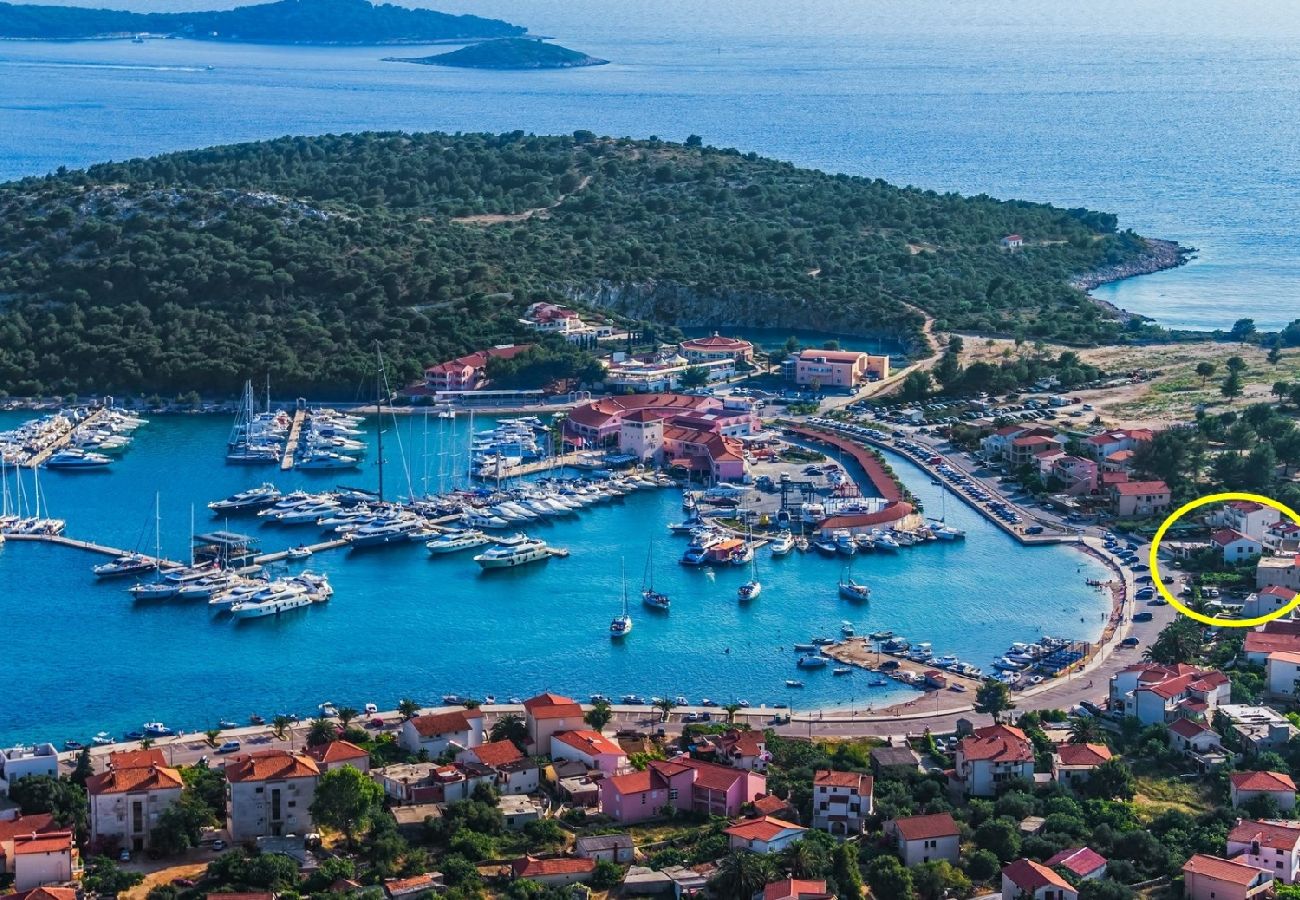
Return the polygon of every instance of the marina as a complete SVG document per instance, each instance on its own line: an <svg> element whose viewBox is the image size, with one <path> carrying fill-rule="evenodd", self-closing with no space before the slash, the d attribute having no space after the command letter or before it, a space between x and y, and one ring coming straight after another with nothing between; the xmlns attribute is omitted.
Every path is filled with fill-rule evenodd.
<svg viewBox="0 0 1300 900"><path fill-rule="evenodd" d="M39 611L55 600L97 640L79 647L87 677L124 685L112 698L77 706L65 673L17 662L16 675L36 680L52 700L44 716L63 733L88 735L154 718L198 728L221 717L242 719L250 709L303 708L316 696L342 692L343 683L321 673L347 673L348 689L394 703L403 694L523 695L545 688L615 696L697 694L769 705L787 697L786 679L801 680L800 705L886 705L916 694L892 678L873 686L874 673L835 674L841 663L800 669L791 647L818 634L841 640L845 620L861 635L886 629L931 640L937 654L954 654L987 670L1013 641L1032 642L1046 630L1092 641L1100 632L1106 601L1084 581L1109 577L1102 566L1065 548L1037 548L1034 567L1004 574L1006 553L1023 552L997 528L960 504L949 504L948 522L969 534L966 541L932 541L909 552L877 552L830 559L794 548L776 557L758 529L752 533L761 597L738 603L737 590L754 576L750 565L681 566L676 561L689 539L670 536L667 526L683 518L681 490L640 487L585 506L483 530L484 544L457 552L433 553L424 545L473 528L433 502L425 507L432 533L421 539L359 551L317 525L268 525L255 514L272 496L259 486L271 479L280 499L297 491L314 496L334 492L337 474L230 466L211 450L221 445L230 424L213 417L171 417L158 422L113 474L86 491L84 479L52 475L40 479L50 509L77 509L69 534L95 540L100 561L138 550L151 556L156 473L184 458L190 470L183 483L161 485L162 556L173 563L188 558L190 509L211 517L218 531L246 533L262 545L253 563L292 574L305 566L329 578L332 601L237 628L184 602L133 603L118 579L96 579L80 541L15 543L0 551L0 575L12 588L0 601L10 626L41 635L50 627ZM387 439L387 487L397 499L420 493L425 468L419 416L403 423L401 448ZM472 561L497 539L520 531L569 552L567 559L488 572ZM454 488L469 506L508 496L540 496L608 476L588 470L557 470L562 481L511 480L502 490L467 484L463 451ZM648 565L640 587L672 599L665 609L640 602L632 634L612 642L608 628L620 596L619 557ZM173 681L204 680L203 696L126 685L125 657L148 652ZM939 508L939 490L920 469L890 459L897 473L929 510ZM469 419L429 420L431 447L469 444ZM374 457L346 477L349 497L376 496L379 474ZM405 646L425 632L439 635L436 655L368 651ZM848 561L852 579L871 588L868 602L854 603L838 591ZM202 661L215 655L240 669L240 678L211 680ZM453 487L450 466L435 457L426 462L431 486ZM0 715L0 735L19 739L34 723ZM206 508L241 494L250 506L242 511ZM995 595L986 588L996 570L1003 586ZM358 651L368 656L364 671L350 663ZM1041 583L1064 585L1045 596ZM495 425L483 416L474 431Z"/></svg>

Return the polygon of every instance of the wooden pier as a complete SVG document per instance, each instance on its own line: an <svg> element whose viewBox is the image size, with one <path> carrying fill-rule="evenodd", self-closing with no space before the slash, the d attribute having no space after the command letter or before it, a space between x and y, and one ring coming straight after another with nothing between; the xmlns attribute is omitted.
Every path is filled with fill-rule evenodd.
<svg viewBox="0 0 1300 900"><path fill-rule="evenodd" d="M305 420L306 410L301 408L295 411L288 436L280 462L280 470L288 471L293 469L299 442L301 430Z"/></svg>
<svg viewBox="0 0 1300 900"><path fill-rule="evenodd" d="M4 537L9 541L21 541L42 542L96 553L112 557L131 555L130 551L98 544L93 542L77 540L63 535L8 533ZM157 559L146 554L140 554L143 558L155 562L160 568L167 569L184 567L184 563L164 558Z"/></svg>
<svg viewBox="0 0 1300 900"><path fill-rule="evenodd" d="M926 672L933 672L943 679L944 686L918 682L911 685L927 691L940 690L958 685L972 693L982 684L982 679L939 668L932 663L919 662L908 658L904 655L885 653L876 649L868 638L856 637L842 640L832 645L821 647L823 654L841 663L874 671L878 674L905 683L911 683L898 676L905 673L915 679L923 679ZM890 662L898 664L881 670L880 663Z"/></svg>
<svg viewBox="0 0 1300 900"><path fill-rule="evenodd" d="M508 467L502 467L499 472L494 471L486 475L479 469L474 470L474 477L478 480L490 481L495 480L503 480L575 465L580 458L580 454L576 452L569 453Z"/></svg>
<svg viewBox="0 0 1300 900"><path fill-rule="evenodd" d="M64 433L26 460L22 465L28 468L34 469L45 463L53 454L67 445L79 430L96 423L107 414L108 408L100 408L90 414L83 420L75 424Z"/></svg>

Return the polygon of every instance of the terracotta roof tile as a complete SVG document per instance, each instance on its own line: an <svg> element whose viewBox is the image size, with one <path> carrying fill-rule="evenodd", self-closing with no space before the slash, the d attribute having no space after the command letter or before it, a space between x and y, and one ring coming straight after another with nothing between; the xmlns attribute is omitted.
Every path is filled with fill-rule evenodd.
<svg viewBox="0 0 1300 900"><path fill-rule="evenodd" d="M410 720L413 727L421 737L435 737L466 732L471 729L471 717L468 711L463 709L442 713L418 716Z"/></svg>
<svg viewBox="0 0 1300 900"><path fill-rule="evenodd" d="M807 831L799 825L771 817L765 816L758 819L752 819L743 821L724 829L726 834L746 840L770 841L788 830Z"/></svg>
<svg viewBox="0 0 1300 900"><path fill-rule="evenodd" d="M1044 865L1034 861L1022 858L1009 863L1002 871L1002 875L1027 893L1032 894L1043 887L1052 887L1073 890L1070 884L1054 871Z"/></svg>
<svg viewBox="0 0 1300 900"><path fill-rule="evenodd" d="M265 750L230 759L226 764L225 771L227 780L233 783L263 781L320 776L320 771L315 761L306 755L293 753L283 750Z"/></svg>
<svg viewBox="0 0 1300 900"><path fill-rule="evenodd" d="M55 824L53 815L49 813L23 815L11 820L0 820L0 842L7 842L19 835L26 835L62 831L61 827Z"/></svg>
<svg viewBox="0 0 1300 900"><path fill-rule="evenodd" d="M175 789L183 788L183 782L177 769L161 766L151 765L146 767L115 768L89 777L86 783L86 790L92 796L106 794Z"/></svg>
<svg viewBox="0 0 1300 900"><path fill-rule="evenodd" d="M894 826L900 836L906 841L930 839L960 835L960 830L950 813L939 814L904 817L894 821Z"/></svg>
<svg viewBox="0 0 1300 900"><path fill-rule="evenodd" d="M1031 762L1035 759L1032 745L1022 730L1006 725L994 725L974 730L972 735L962 739L959 745L959 751L966 761L1023 762Z"/></svg>
<svg viewBox="0 0 1300 900"><path fill-rule="evenodd" d="M1273 849L1292 850L1300 841L1300 823L1267 822L1251 820L1241 820L1229 833L1226 839L1230 842L1247 843L1258 842L1263 846Z"/></svg>
<svg viewBox="0 0 1300 900"><path fill-rule="evenodd" d="M1064 766L1098 766L1112 758L1112 753L1106 745L1086 743L1066 743L1058 745L1056 752Z"/></svg>
<svg viewBox="0 0 1300 900"><path fill-rule="evenodd" d="M1291 777L1283 773L1263 771L1252 772L1235 772L1230 775L1230 780L1233 787L1240 791L1267 791L1278 792L1289 791L1293 793L1297 790Z"/></svg>
<svg viewBox="0 0 1300 900"><path fill-rule="evenodd" d="M42 886L27 891L16 893L5 899L7 900L77 900L77 889L71 888Z"/></svg>
<svg viewBox="0 0 1300 900"><path fill-rule="evenodd" d="M855 772L843 772L827 770L817 770L814 775L813 786L839 787L848 788L856 791L861 795L868 795L872 792L874 780L872 776Z"/></svg>
<svg viewBox="0 0 1300 900"><path fill-rule="evenodd" d="M512 868L515 878L526 878L549 875L572 874L589 874L595 869L596 860L588 858L568 858L538 859L528 856L513 861Z"/></svg>
<svg viewBox="0 0 1300 900"><path fill-rule="evenodd" d="M167 767L168 762L161 749L155 748L120 751L114 751L109 754L108 764L109 768L135 768L152 766Z"/></svg>
<svg viewBox="0 0 1300 900"><path fill-rule="evenodd" d="M826 898L830 897L825 881L797 879L787 879L767 884L763 892L763 900L799 900L817 898Z"/></svg>
<svg viewBox="0 0 1300 900"><path fill-rule="evenodd" d="M609 754L624 756L624 752L620 746L594 730L576 730L563 732L553 735L553 739L588 756L593 756Z"/></svg>
<svg viewBox="0 0 1300 900"><path fill-rule="evenodd" d="M44 853L70 852L72 848L72 833L68 830L34 835L18 836L14 837L14 855L26 855Z"/></svg>
<svg viewBox="0 0 1300 900"><path fill-rule="evenodd" d="M483 744L468 751L484 765L496 767L522 759L523 755L513 742L506 740L500 740Z"/></svg>
<svg viewBox="0 0 1300 900"><path fill-rule="evenodd" d="M1107 860L1098 853L1087 847L1062 850L1044 862L1044 865L1050 869L1059 866L1063 867L1080 878L1099 869L1107 864Z"/></svg>
<svg viewBox="0 0 1300 900"><path fill-rule="evenodd" d="M350 760L369 759L368 751L349 742L341 740L336 740L320 746L309 748L306 752L319 763L329 764L346 762Z"/></svg>
<svg viewBox="0 0 1300 900"><path fill-rule="evenodd" d="M1195 854L1183 866L1183 873L1195 873L1219 881L1244 886L1248 886L1264 873L1261 869L1244 864L1204 854Z"/></svg>

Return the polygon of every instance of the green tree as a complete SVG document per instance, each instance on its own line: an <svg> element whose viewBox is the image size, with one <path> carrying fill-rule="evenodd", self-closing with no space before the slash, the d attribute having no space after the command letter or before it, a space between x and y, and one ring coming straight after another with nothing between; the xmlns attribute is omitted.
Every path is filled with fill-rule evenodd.
<svg viewBox="0 0 1300 900"><path fill-rule="evenodd" d="M1001 720L1002 713L1015 708L1015 704L1011 700L1009 688L1005 683L991 678L986 680L977 688L974 708L976 712L990 715L996 723Z"/></svg>
<svg viewBox="0 0 1300 900"><path fill-rule="evenodd" d="M1225 363L1227 370L1231 373L1238 374L1242 372L1247 368L1247 364L1241 356L1233 356L1228 358Z"/></svg>
<svg viewBox="0 0 1300 900"><path fill-rule="evenodd" d="M292 720L287 716L282 714L274 716L271 726L272 732L275 737L281 740L285 739L289 729L292 724Z"/></svg>
<svg viewBox="0 0 1300 900"><path fill-rule="evenodd" d="M926 371L916 370L909 373L903 380L900 391L900 398L905 401L916 401L928 397L932 389L932 384L930 376Z"/></svg>
<svg viewBox="0 0 1300 900"><path fill-rule="evenodd" d="M842 900L861 900L863 889L863 880L856 849L848 843L842 843L837 846L833 855L832 879L835 883L837 896Z"/></svg>
<svg viewBox="0 0 1300 900"><path fill-rule="evenodd" d="M204 734L205 743L209 748L214 749L219 746L221 729L213 728L205 731Z"/></svg>
<svg viewBox="0 0 1300 900"><path fill-rule="evenodd" d="M1132 900L1137 896L1135 892L1125 884L1109 879L1094 879L1080 882L1078 886L1078 894L1079 900ZM1277 894L1278 900L1282 900L1283 895Z"/></svg>
<svg viewBox="0 0 1300 900"><path fill-rule="evenodd" d="M308 746L314 747L326 745L335 741L338 736L338 726L327 719L319 717L312 720L308 729L306 740Z"/></svg>
<svg viewBox="0 0 1300 900"><path fill-rule="evenodd" d="M93 765L89 748L84 746L78 755L74 771L67 777L70 782L84 789L87 780L93 773Z"/></svg>
<svg viewBox="0 0 1300 900"><path fill-rule="evenodd" d="M676 705L672 699L666 697L658 699L654 703L654 707L660 711L660 722L666 722L672 710Z"/></svg>
<svg viewBox="0 0 1300 900"><path fill-rule="evenodd" d="M162 856L177 856L192 848L199 846L202 829L216 823L215 817L204 801L187 788L179 800L159 814L157 821L150 833L150 848Z"/></svg>
<svg viewBox="0 0 1300 900"><path fill-rule="evenodd" d="M84 834L88 821L88 807L87 796L83 788L69 780L47 775L30 775L15 779L10 785L9 798L17 804L22 815L50 813L58 825L75 830L79 835Z"/></svg>
<svg viewBox="0 0 1300 900"><path fill-rule="evenodd" d="M609 702L602 698L594 703L584 716L585 723L595 731L601 731L613 719L613 711Z"/></svg>
<svg viewBox="0 0 1300 900"><path fill-rule="evenodd" d="M691 366L683 371L679 379L679 387L686 389L693 389L706 386L709 382L709 372L707 368L699 366Z"/></svg>
<svg viewBox="0 0 1300 900"><path fill-rule="evenodd" d="M1217 368L1214 363L1207 361L1202 361L1197 364L1195 368L1195 373L1201 378L1202 388L1209 377L1213 376Z"/></svg>
<svg viewBox="0 0 1300 900"><path fill-rule="evenodd" d="M974 840L977 847L992 852L1001 862L1006 863L1019 856L1020 846L1020 837L1017 824L1009 819L995 818L982 823L975 831Z"/></svg>
<svg viewBox="0 0 1300 900"><path fill-rule="evenodd" d="M988 850L980 849L967 855L965 861L966 874L975 882L987 882L999 873L1002 867L1001 862L995 854Z"/></svg>
<svg viewBox="0 0 1300 900"><path fill-rule="evenodd" d="M1255 335L1256 333L1256 326L1254 320L1250 318L1242 318L1235 321L1231 329L1230 334L1236 340L1243 341Z"/></svg>
<svg viewBox="0 0 1300 900"><path fill-rule="evenodd" d="M777 876L776 866L769 856L734 849L719 861L717 872L710 884L718 900L752 900L752 896Z"/></svg>
<svg viewBox="0 0 1300 900"><path fill-rule="evenodd" d="M623 869L612 861L602 859L597 862L593 870L590 885L597 890L609 890L621 883L623 875Z"/></svg>
<svg viewBox="0 0 1300 900"><path fill-rule="evenodd" d="M1100 742L1102 735L1099 723L1092 717L1081 716L1071 720L1069 727L1069 742L1074 743L1096 743Z"/></svg>
<svg viewBox="0 0 1300 900"><path fill-rule="evenodd" d="M319 779L310 811L315 822L342 832L349 847L355 846L355 837L359 829L364 828L383 806L383 790L378 784L356 768L347 765L325 772Z"/></svg>
<svg viewBox="0 0 1300 900"><path fill-rule="evenodd" d="M1086 791L1090 796L1108 800L1131 800L1136 792L1136 780L1129 766L1119 759L1113 758L1104 762L1096 769L1085 783Z"/></svg>
<svg viewBox="0 0 1300 900"><path fill-rule="evenodd" d="M939 860L918 865L913 871L914 892L918 900L938 900L951 895L966 896L971 888L971 881L964 873L945 860Z"/></svg>
<svg viewBox="0 0 1300 900"><path fill-rule="evenodd" d="M337 708L337 720L346 730L350 723L357 719L360 713L357 709L347 706Z"/></svg>
<svg viewBox="0 0 1300 900"><path fill-rule="evenodd" d="M1180 616L1176 618L1160 632L1156 640L1144 650L1144 657L1150 661L1166 665L1191 662L1199 655L1202 645L1202 626L1188 618Z"/></svg>
<svg viewBox="0 0 1300 900"><path fill-rule="evenodd" d="M417 701L409 698L403 698L399 703L397 709L402 720L407 721L416 717L419 713L421 707Z"/></svg>
<svg viewBox="0 0 1300 900"><path fill-rule="evenodd" d="M497 717L488 733L492 742L511 741L522 752L527 745L528 737L528 731L526 722L523 717L517 714L509 713Z"/></svg>
<svg viewBox="0 0 1300 900"><path fill-rule="evenodd" d="M104 856L90 858L85 865L82 880L82 888L89 894L97 894L101 896L114 896L124 892L141 883L144 878L143 874L124 870L118 866L116 862Z"/></svg>
<svg viewBox="0 0 1300 900"><path fill-rule="evenodd" d="M1240 375L1236 372L1231 372L1223 382L1220 389L1223 396L1227 398L1234 398L1242 395L1244 391L1244 382Z"/></svg>
<svg viewBox="0 0 1300 900"><path fill-rule="evenodd" d="M875 858L866 868L866 882L870 889L873 897L892 900L908 900L914 896L912 875L896 856L882 855Z"/></svg>

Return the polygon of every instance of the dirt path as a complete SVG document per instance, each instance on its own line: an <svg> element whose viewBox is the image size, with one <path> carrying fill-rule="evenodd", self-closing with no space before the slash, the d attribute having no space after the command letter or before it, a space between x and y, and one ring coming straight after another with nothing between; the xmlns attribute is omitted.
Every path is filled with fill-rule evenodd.
<svg viewBox="0 0 1300 900"><path fill-rule="evenodd" d="M206 862L189 862L169 866L147 873L142 883L118 895L125 900L143 900L152 888L170 883L172 880L180 878L196 880L203 874L207 866Z"/></svg>
<svg viewBox="0 0 1300 900"><path fill-rule="evenodd" d="M557 207L569 197L581 192L588 186L592 179L592 175L585 175L574 190L567 194L561 194L556 201L548 206L529 209L515 214L485 214L451 218L453 222L464 224L486 226L497 224L525 221L536 216L545 216L551 210Z"/></svg>

